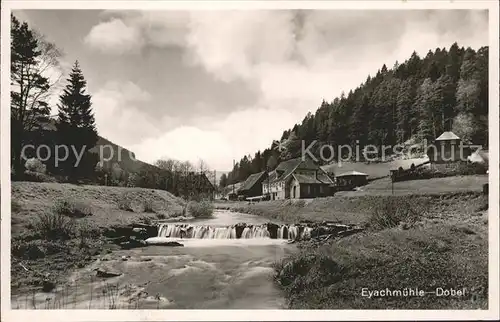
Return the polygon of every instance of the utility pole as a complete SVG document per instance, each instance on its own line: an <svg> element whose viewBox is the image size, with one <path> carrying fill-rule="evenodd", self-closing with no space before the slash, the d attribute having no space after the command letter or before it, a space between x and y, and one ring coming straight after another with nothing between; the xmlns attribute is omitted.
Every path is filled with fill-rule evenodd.
<svg viewBox="0 0 500 322"><path fill-rule="evenodd" d="M216 177L217 179L216 174L216 170L214 170L214 189L213 198L215 201L216 192L217 194L216 190L217 184L216 181L217 181Z"/></svg>

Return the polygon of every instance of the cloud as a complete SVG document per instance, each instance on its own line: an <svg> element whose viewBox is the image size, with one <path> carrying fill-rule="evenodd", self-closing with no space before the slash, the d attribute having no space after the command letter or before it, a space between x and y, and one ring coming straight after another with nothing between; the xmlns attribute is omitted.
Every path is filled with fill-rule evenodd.
<svg viewBox="0 0 500 322"><path fill-rule="evenodd" d="M138 103L148 102L151 98L150 94L132 82L128 82L122 83L114 81L110 81L104 85L105 86L93 94L92 101L97 127L100 135L116 142L123 142L128 146L146 139L152 136L158 135L160 131L151 118L143 109L139 108ZM168 118L163 118L164 123L169 122Z"/></svg>
<svg viewBox="0 0 500 322"><path fill-rule="evenodd" d="M188 30L189 16L187 12L181 11L170 11L166 12L158 11L123 11L110 10L102 12L101 17L108 20L104 21L93 27L85 38L85 42L93 49L108 54L138 53L144 47L148 45L157 47L180 46L184 45L186 36Z"/></svg>
<svg viewBox="0 0 500 322"><path fill-rule="evenodd" d="M255 152L270 144L268 137L281 136L282 129L292 126L295 122L295 115L289 111L278 109L268 109L264 107L254 109L244 108L230 114L225 118L217 121L212 121L209 126L181 126L165 133L142 141L129 147L139 159L151 162L161 158L171 158L179 160L187 160L195 164L200 159L206 161L210 167L220 170L229 169L232 165L233 157L237 160L244 155Z"/></svg>
<svg viewBox="0 0 500 322"><path fill-rule="evenodd" d="M143 40L141 34L136 27L127 25L120 19L112 19L112 20L98 24L92 28L84 40L90 47L104 53L121 54L140 50L143 44Z"/></svg>

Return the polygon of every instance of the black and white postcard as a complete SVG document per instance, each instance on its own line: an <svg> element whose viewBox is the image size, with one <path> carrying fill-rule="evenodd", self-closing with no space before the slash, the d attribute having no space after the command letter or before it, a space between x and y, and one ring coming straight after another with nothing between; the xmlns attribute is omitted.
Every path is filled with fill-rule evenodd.
<svg viewBox="0 0 500 322"><path fill-rule="evenodd" d="M499 3L495 1L22 1L2 0L1 59L1 224L2 320L8 321L335 320L499 319L499 304Z"/></svg>

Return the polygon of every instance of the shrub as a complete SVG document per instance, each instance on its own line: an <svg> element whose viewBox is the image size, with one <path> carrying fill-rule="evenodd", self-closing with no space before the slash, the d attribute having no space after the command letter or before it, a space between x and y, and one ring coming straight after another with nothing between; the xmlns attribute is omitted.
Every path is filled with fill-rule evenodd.
<svg viewBox="0 0 500 322"><path fill-rule="evenodd" d="M43 258L48 255L55 254L61 251L65 247L60 242L56 241L48 240L12 240L12 254L14 257L21 258L28 260L32 260L36 259Z"/></svg>
<svg viewBox="0 0 500 322"><path fill-rule="evenodd" d="M41 237L48 240L64 240L69 239L77 235L77 228L74 219L69 218L62 213L58 212L54 213L46 213L39 215L32 225L36 233Z"/></svg>
<svg viewBox="0 0 500 322"><path fill-rule="evenodd" d="M71 217L77 218L81 218L86 217L92 215L91 207L83 202L73 200L65 199L58 199L55 203L53 209L55 213Z"/></svg>
<svg viewBox="0 0 500 322"><path fill-rule="evenodd" d="M143 211L147 213L153 213L155 212L153 208L153 201L151 199L147 199L143 201Z"/></svg>
<svg viewBox="0 0 500 322"><path fill-rule="evenodd" d="M119 199L117 203L118 203L118 208L125 211L134 212L133 208L132 207L132 201L128 194L124 193Z"/></svg>
<svg viewBox="0 0 500 322"><path fill-rule="evenodd" d="M156 217L161 220L162 219L166 219L167 217L167 215L163 213L158 213L157 212Z"/></svg>
<svg viewBox="0 0 500 322"><path fill-rule="evenodd" d="M434 169L430 168L418 168L406 170L400 170L394 174L395 178L395 181L404 181L425 179L446 177L464 175L475 175L486 174L487 168L485 164L478 163L459 162L455 163L449 164L449 168Z"/></svg>
<svg viewBox="0 0 500 322"><path fill-rule="evenodd" d="M423 204L418 205L414 200L399 198L389 198L380 200L379 204L375 206L368 223L371 228L378 230L395 227L402 223L409 225L412 225L419 220L422 214L425 210L425 205Z"/></svg>
<svg viewBox="0 0 500 322"><path fill-rule="evenodd" d="M35 182L57 182L57 180L49 175L42 173L26 170L23 175L22 178L18 178L26 181Z"/></svg>
<svg viewBox="0 0 500 322"><path fill-rule="evenodd" d="M190 216L197 218L208 218L212 217L214 209L213 204L207 201L195 202L197 201L192 201L188 203L187 207L187 211Z"/></svg>
<svg viewBox="0 0 500 322"><path fill-rule="evenodd" d="M35 158L31 158L26 161L25 166L26 170L33 172L44 174L46 173L46 167L39 159Z"/></svg>
<svg viewBox="0 0 500 322"><path fill-rule="evenodd" d="M150 216L146 215L141 215L143 216L139 217L139 222L143 223L147 225L151 225L152 223L152 218Z"/></svg>

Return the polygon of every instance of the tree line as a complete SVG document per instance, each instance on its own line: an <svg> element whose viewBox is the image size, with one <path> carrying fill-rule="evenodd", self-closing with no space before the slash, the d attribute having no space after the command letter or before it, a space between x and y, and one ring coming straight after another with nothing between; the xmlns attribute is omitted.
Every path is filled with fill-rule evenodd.
<svg viewBox="0 0 500 322"><path fill-rule="evenodd" d="M397 144L417 144L426 141L431 142L444 131L454 131L463 141L488 147L488 46L482 47L477 50L461 47L455 42L449 49L439 48L430 51L422 58L415 52L403 63L396 62L392 68L383 65L374 76L370 76L358 87L330 101L323 100L315 113L308 113L303 120L292 128L284 131L280 140L287 149L280 152L275 143L262 152L258 151L254 156L247 155L237 162L231 172L221 180L221 184L230 184L245 180L250 174L274 169L278 162L300 156L303 142L307 147L315 140L319 143L313 146L318 147L323 143L327 143L338 151L338 146L351 146L355 152L355 146L362 148L368 145L383 146L393 146ZM333 161L341 156L333 154Z"/></svg>

